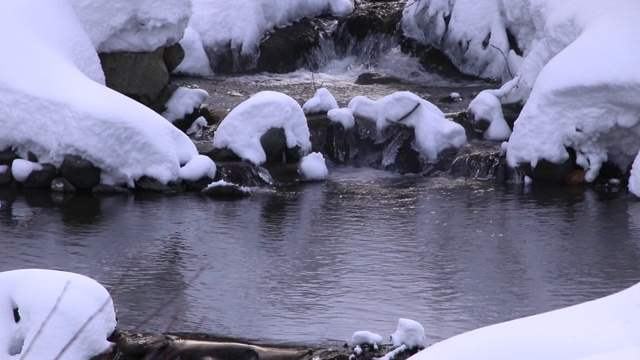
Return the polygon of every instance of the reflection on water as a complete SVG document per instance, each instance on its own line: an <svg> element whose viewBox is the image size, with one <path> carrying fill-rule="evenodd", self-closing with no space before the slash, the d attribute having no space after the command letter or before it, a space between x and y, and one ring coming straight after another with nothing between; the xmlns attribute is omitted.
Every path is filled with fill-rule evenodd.
<svg viewBox="0 0 640 360"><path fill-rule="evenodd" d="M258 191L249 199L232 202L207 200L195 194L180 196L143 195L96 198L90 196L54 197L47 192L27 192L17 195L0 189L0 271L28 267L44 267L79 272L100 280L114 296L121 328L151 331L198 331L271 341L316 342L326 339L346 340L354 331L367 329L384 335L394 331L398 317L410 317L424 324L430 343L482 326L591 300L623 289L640 281L640 202L625 194L606 196L587 189L505 187L483 182L390 175L369 170L337 169L328 182L277 191Z"/></svg>

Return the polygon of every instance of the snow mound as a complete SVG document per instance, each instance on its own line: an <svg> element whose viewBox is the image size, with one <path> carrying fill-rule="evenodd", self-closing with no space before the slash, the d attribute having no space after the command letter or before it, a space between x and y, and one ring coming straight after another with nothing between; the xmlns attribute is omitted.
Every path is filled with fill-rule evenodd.
<svg viewBox="0 0 640 360"><path fill-rule="evenodd" d="M353 112L348 108L340 108L338 109L332 109L328 111L327 116L330 121L335 122L342 124L345 129L350 129L354 127L355 123Z"/></svg>
<svg viewBox="0 0 640 360"><path fill-rule="evenodd" d="M376 346L382 343L382 336L378 334L368 331L355 331L349 341L349 345L352 346L367 344Z"/></svg>
<svg viewBox="0 0 640 360"><path fill-rule="evenodd" d="M375 121L379 131L385 128L391 123L397 123L412 127L415 132L415 144L420 153L429 161L436 161L439 153L450 148L458 148L466 143L466 136L464 128L460 125L446 119L443 112L431 103L410 92L403 91L394 93L378 100L374 101L362 96L357 96L350 101L348 107L354 115Z"/></svg>
<svg viewBox="0 0 640 360"><path fill-rule="evenodd" d="M409 349L418 348L424 348L426 344L426 340L424 328L419 322L409 319L399 318L397 330L391 336L394 347L399 347L403 345Z"/></svg>
<svg viewBox="0 0 640 360"><path fill-rule="evenodd" d="M87 359L110 350L112 344L106 340L116 328L116 318L112 300L106 289L93 279L77 274L51 270L27 269L0 272L0 307L2 314L0 318L0 350L2 359L18 359L22 358L43 359L66 359L70 360ZM61 357L56 357L64 351ZM69 342L69 347L64 350Z"/></svg>
<svg viewBox="0 0 640 360"><path fill-rule="evenodd" d="M12 162L11 170L13 178L17 181L21 183L25 181L33 171L39 171L43 169L42 165L27 160L17 159Z"/></svg>
<svg viewBox="0 0 640 360"><path fill-rule="evenodd" d="M99 52L114 52L119 51L148 52L153 51L162 46L168 46L177 43L183 36L191 15L192 7L190 0L112 0L108 1L98 0L67 0L73 7L84 27L95 48Z"/></svg>
<svg viewBox="0 0 640 360"><path fill-rule="evenodd" d="M179 177L184 180L196 181L205 177L212 179L214 179L216 176L217 167L212 159L206 156L202 155L198 155L193 158L185 165L179 170Z"/></svg>
<svg viewBox="0 0 640 360"><path fill-rule="evenodd" d="M475 122L481 121L485 121L489 122L489 127L483 133L483 137L487 140L500 141L509 139L512 132L504 118L500 101L494 93L495 90L483 90L470 102L468 110L473 117Z"/></svg>
<svg viewBox="0 0 640 360"><path fill-rule="evenodd" d="M196 148L189 138L160 116L144 106L104 86L104 79L97 54L73 10L66 0L39 1L35 0L0 2L0 32L18 35L1 37L0 42L4 55L0 57L0 149L14 148L23 157L31 151L41 163L49 162L59 167L65 155L79 155L102 169L102 183L133 185L133 181L145 175L166 182L177 179L180 166L197 154Z"/></svg>
<svg viewBox="0 0 640 360"><path fill-rule="evenodd" d="M194 121L187 130L186 133L188 135L192 135L198 138L202 136L205 127L208 125L206 120L204 117L200 116L195 120Z"/></svg>
<svg viewBox="0 0 640 360"><path fill-rule="evenodd" d="M537 315L490 326L462 334L436 344L411 357L410 360L447 359L509 360L513 359L526 360L540 360L593 359L637 359L640 354L640 283L626 290L597 300Z"/></svg>
<svg viewBox="0 0 640 360"><path fill-rule="evenodd" d="M209 76L213 75L209 60L204 50L202 40L197 32L192 27L187 27L184 33L184 37L179 42L185 52L185 56L182 62L173 71L174 74L181 74L197 76Z"/></svg>
<svg viewBox="0 0 640 360"><path fill-rule="evenodd" d="M302 108L305 114L312 114L325 113L333 109L338 109L338 105L333 95L325 88L319 88L315 93L313 97L303 104Z"/></svg>
<svg viewBox="0 0 640 360"><path fill-rule="evenodd" d="M320 153L314 152L307 155L302 158L299 167L299 171L306 180L319 181L328 179L329 173L325 161L324 156Z"/></svg>
<svg viewBox="0 0 640 360"><path fill-rule="evenodd" d="M284 26L305 17L313 17L323 14L331 14L337 16L344 16L353 11L352 0L234 0L232 7L227 0L193 0L193 14L190 24L200 35L207 51L217 52L228 48L237 49L243 54L253 54L256 50L263 35L274 28Z"/></svg>
<svg viewBox="0 0 640 360"><path fill-rule="evenodd" d="M270 91L264 91L254 95L233 109L220 124L213 138L213 147L218 148L228 148L243 159L247 160L256 165L260 165L266 161L266 156L260 141L261 137L270 129L282 128L285 133L287 147L292 148L298 146L305 154L312 147L309 138L310 134L305 115L300 106L294 99L282 93Z"/></svg>
<svg viewBox="0 0 640 360"><path fill-rule="evenodd" d="M185 116L190 114L202 104L209 96L207 91L200 89L194 89L182 87L179 87L172 95L165 105L166 109L161 115L172 123L178 120L183 119Z"/></svg>

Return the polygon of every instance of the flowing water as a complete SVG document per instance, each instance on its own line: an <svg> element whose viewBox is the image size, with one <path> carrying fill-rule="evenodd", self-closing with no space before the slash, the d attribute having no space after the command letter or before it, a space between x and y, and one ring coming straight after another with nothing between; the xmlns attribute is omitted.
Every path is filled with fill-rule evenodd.
<svg viewBox="0 0 640 360"><path fill-rule="evenodd" d="M334 168L328 182L274 190L257 190L250 198L238 201L212 201L196 194L175 196L145 194L96 198L86 194L64 199L46 192L0 192L0 271L29 267L51 268L83 273L103 283L113 295L121 328L149 331L180 331L203 332L274 342L316 343L332 340L346 340L356 330L370 330L384 335L392 333L400 316L415 319L425 326L429 343L486 325L588 301L623 289L640 281L640 203L626 193L603 193L585 188L541 188L459 179L401 176L367 169Z"/></svg>

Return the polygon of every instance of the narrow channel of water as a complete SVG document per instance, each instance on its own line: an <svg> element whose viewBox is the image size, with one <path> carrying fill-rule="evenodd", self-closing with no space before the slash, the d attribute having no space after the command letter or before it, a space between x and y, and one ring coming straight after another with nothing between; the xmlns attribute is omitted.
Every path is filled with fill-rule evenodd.
<svg viewBox="0 0 640 360"><path fill-rule="evenodd" d="M242 201L212 201L196 194L179 196L149 195L98 198L78 195L70 199L53 198L49 192L0 193L0 271L29 267L51 268L84 273L104 283L114 296L121 328L149 331L195 331L277 342L316 343L331 339L345 340L356 330L370 330L385 335L394 331L398 317L414 318L425 326L429 344L474 328L591 300L623 289L640 281L640 202L625 194L602 194L586 188L543 188L497 185L490 182L394 175L370 170L335 168L328 182L275 191L260 190Z"/></svg>

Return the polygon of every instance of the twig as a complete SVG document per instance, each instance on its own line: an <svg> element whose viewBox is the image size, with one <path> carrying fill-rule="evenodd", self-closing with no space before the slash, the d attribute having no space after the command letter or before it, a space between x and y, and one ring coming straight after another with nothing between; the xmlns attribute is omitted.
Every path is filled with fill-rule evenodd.
<svg viewBox="0 0 640 360"><path fill-rule="evenodd" d="M391 120L387 119L388 122L399 123L406 119L407 118L415 112L421 104L419 103L417 103L409 112L396 121Z"/></svg>
<svg viewBox="0 0 640 360"><path fill-rule="evenodd" d="M108 295L104 302L82 325L75 334L65 345L61 350L59 354L53 360L59 360L62 356L79 337L79 334L83 332L90 323L97 317L111 301L111 297L112 296Z"/></svg>
<svg viewBox="0 0 640 360"><path fill-rule="evenodd" d="M34 344L38 339L42 333L43 330L53 316L53 315L57 310L62 298L68 289L70 282L69 279L65 284L53 307L43 322L38 329L33 339L25 351L20 360L26 360L27 356L33 347Z"/></svg>
<svg viewBox="0 0 640 360"><path fill-rule="evenodd" d="M506 67L509 74L512 79L514 78L514 77L510 69L509 62L507 57L501 49L496 46L492 44L488 44L492 47L498 50L502 55L505 61Z"/></svg>

